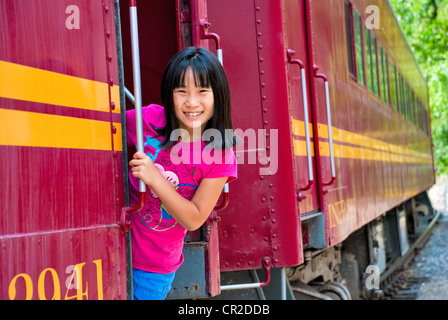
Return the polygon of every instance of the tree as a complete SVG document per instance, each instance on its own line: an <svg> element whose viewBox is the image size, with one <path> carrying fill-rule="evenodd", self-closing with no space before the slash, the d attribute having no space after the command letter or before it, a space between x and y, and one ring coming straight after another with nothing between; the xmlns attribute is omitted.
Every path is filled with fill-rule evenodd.
<svg viewBox="0 0 448 320"><path fill-rule="evenodd" d="M436 165L438 168L438 174L448 174L448 46L448 0L390 0L405 34L426 77L429 88L433 140L435 147L435 153Z"/></svg>

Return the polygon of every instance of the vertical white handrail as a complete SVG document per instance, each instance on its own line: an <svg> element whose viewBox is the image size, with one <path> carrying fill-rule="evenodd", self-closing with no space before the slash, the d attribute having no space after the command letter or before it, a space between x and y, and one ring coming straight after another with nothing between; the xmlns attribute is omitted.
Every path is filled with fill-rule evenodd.
<svg viewBox="0 0 448 320"><path fill-rule="evenodd" d="M140 65L139 46L138 31L137 8L135 0L130 0L130 20L131 36L132 58L133 69L134 91L136 121L136 123L137 150L144 153L143 134L142 106L141 85ZM139 183L139 192L146 192L146 185L140 178Z"/></svg>

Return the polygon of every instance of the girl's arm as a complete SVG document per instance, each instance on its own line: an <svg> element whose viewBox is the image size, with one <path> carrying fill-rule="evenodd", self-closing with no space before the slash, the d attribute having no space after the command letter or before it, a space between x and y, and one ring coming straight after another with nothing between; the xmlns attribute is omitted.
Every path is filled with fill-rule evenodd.
<svg viewBox="0 0 448 320"><path fill-rule="evenodd" d="M219 178L206 178L202 180L191 201L181 196L162 175L154 165L152 161L148 156L141 152L137 152L129 163L131 167L133 176L143 180L145 184L151 187L159 197L164 205L167 211L178 223L189 231L193 231L199 228L206 220L212 211L218 199L227 180L227 177Z"/></svg>

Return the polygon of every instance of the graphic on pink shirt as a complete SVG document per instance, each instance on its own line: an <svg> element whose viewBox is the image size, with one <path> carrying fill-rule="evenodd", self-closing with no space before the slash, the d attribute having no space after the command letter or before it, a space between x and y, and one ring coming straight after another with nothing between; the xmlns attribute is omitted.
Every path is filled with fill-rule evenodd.
<svg viewBox="0 0 448 320"><path fill-rule="evenodd" d="M152 201L144 211L139 214L145 226L155 231L165 231L175 227L177 223L168 212L160 200L158 201ZM198 186L191 184L179 184L180 180L178 175L174 172L166 169L158 163L153 163L159 171L173 187L176 190L181 187L189 187L196 190ZM155 149L154 152L145 152L154 162L157 160L160 150L160 141L147 135L144 145L146 151L147 146ZM163 156L160 160L166 167L170 167L172 164L170 160ZM151 196L155 199L160 199L151 186L149 190ZM153 206L157 202L157 207ZM177 191L182 194L181 190Z"/></svg>

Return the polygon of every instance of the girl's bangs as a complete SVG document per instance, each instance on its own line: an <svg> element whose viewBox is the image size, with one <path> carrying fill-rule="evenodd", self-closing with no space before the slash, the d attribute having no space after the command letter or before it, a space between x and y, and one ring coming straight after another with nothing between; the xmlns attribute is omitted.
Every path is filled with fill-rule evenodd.
<svg viewBox="0 0 448 320"><path fill-rule="evenodd" d="M185 82L185 76L188 69L192 70L195 82L195 87L207 88L211 87L210 75L210 71L206 64L196 58L196 59L189 60L185 61L179 65L178 71L175 76L174 82L175 84L175 88L182 88L186 87Z"/></svg>

